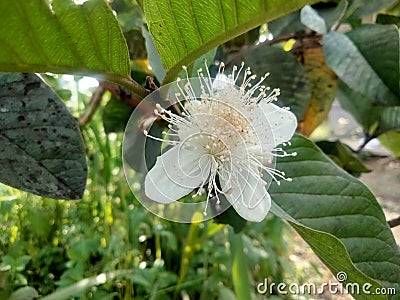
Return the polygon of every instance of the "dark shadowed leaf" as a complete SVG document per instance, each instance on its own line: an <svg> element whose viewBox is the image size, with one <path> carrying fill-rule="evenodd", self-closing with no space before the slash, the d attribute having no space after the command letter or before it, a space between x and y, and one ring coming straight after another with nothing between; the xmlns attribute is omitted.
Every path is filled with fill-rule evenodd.
<svg viewBox="0 0 400 300"><path fill-rule="evenodd" d="M340 82L337 96L343 108L351 113L355 118L363 127L365 132L377 136L388 131L393 131L400 130L400 106L394 106L384 107L386 106L373 105L371 100L365 97L351 89L347 85L342 82Z"/></svg>
<svg viewBox="0 0 400 300"><path fill-rule="evenodd" d="M268 29L275 38L277 37L286 35L298 32L303 31L307 28L305 26L302 22L301 24L300 15L300 10L287 14L284 15L279 18L275 19L268 23Z"/></svg>
<svg viewBox="0 0 400 300"><path fill-rule="evenodd" d="M112 97L108 102L103 109L102 116L104 128L106 133L115 132L123 132L125 129L127 123L133 110L133 108L125 103Z"/></svg>
<svg viewBox="0 0 400 300"><path fill-rule="evenodd" d="M222 212L218 212L213 204L216 199L217 198L212 198L210 201L212 210L215 214L215 217L212 219L218 224L229 224L233 229L235 233L238 233L242 231L246 225L247 224L247 220L241 217L232 206L229 206L229 208ZM227 205L227 200L223 194L222 194L218 196L220 201L225 204L221 205L224 207L228 206Z"/></svg>
<svg viewBox="0 0 400 300"><path fill-rule="evenodd" d="M128 126L125 131L125 135L123 152L124 158L131 168L138 172L145 172L153 167L155 163L157 158L161 153L161 142L157 140L151 138L147 139L145 135L141 132L137 126L138 120L132 118L137 117L133 115L129 121ZM157 138L162 138L164 129L161 125L156 122L150 127L149 134L150 135ZM138 157L145 157L144 161L136 158ZM139 146L143 144L143 147Z"/></svg>
<svg viewBox="0 0 400 300"><path fill-rule="evenodd" d="M362 17L367 16L380 11L382 9L388 7L397 1L395 0L371 0L367 1L363 0L350 0L349 3L348 11L346 13L346 17L348 17L351 21Z"/></svg>
<svg viewBox="0 0 400 300"><path fill-rule="evenodd" d="M398 28L400 25L400 17L398 16L391 15L385 14L380 14L377 16L376 23L379 24L387 25L390 24L395 24Z"/></svg>
<svg viewBox="0 0 400 300"><path fill-rule="evenodd" d="M335 6L337 7L322 7L317 9L317 10L319 14L325 21L328 30L337 22L341 20L341 19L344 15L348 6L348 1L346 0L342 0ZM325 5L331 4L333 3L331 2Z"/></svg>
<svg viewBox="0 0 400 300"><path fill-rule="evenodd" d="M309 80L304 68L296 59L292 54L276 47L266 45L254 48L248 51L241 57L237 58L236 63L239 66L241 61L244 61L246 66L250 67L253 73L260 77L267 73L271 73L264 82L273 89L278 87L281 93L278 99L281 106L289 106L299 120L306 110L310 101L311 93Z"/></svg>
<svg viewBox="0 0 400 300"><path fill-rule="evenodd" d="M382 107L378 106L373 106L371 100L350 88L344 83L340 80L338 90L337 97L342 107L346 110L351 113L358 123L364 127L364 132L370 132L372 128L376 128L379 119L382 111Z"/></svg>
<svg viewBox="0 0 400 300"><path fill-rule="evenodd" d="M10 186L40 195L53 198L74 199L80 199L85 188L87 172L84 147L80 131L75 120L61 101L57 97L51 89L47 86L34 74L0 74L0 163L2 167L0 171L0 181Z"/></svg>
<svg viewBox="0 0 400 300"><path fill-rule="evenodd" d="M326 29L328 30L338 21L342 18L346 10L348 2L346 0L342 0L336 5L332 2L326 3L320 2L313 6L312 18L307 18L306 24L311 21L308 25L314 24L316 22L321 24L321 19L315 17L315 13L323 19ZM268 23L268 28L275 38L284 35L292 34L306 30L306 26L301 21L301 10L299 10L283 16ZM313 29L313 25L309 28ZM307 10L311 10L308 7Z"/></svg>
<svg viewBox="0 0 400 300"><path fill-rule="evenodd" d="M1 0L0 5L1 16L0 21L0 70L8 72L43 72L84 74L88 75L97 74L110 79L129 77L129 53L123 36L119 26L111 10L103 0L90 0L79 6L73 1L57 0L51 1L51 8L46 0L32 0L28 1L16 0Z"/></svg>
<svg viewBox="0 0 400 300"><path fill-rule="evenodd" d="M353 176L358 177L362 174L360 173L370 172L371 170L365 167L359 159L347 145L343 144L339 141L332 142L330 141L321 141L316 143L318 147L334 161L338 165Z"/></svg>
<svg viewBox="0 0 400 300"><path fill-rule="evenodd" d="M347 273L348 278L345 283L372 284L371 291L378 286L372 279L379 281L384 287L394 287L400 293L400 252L392 233L386 222L382 209L366 186L337 166L320 151L312 142L301 136L295 136L292 140L292 145L286 150L299 153L296 157L279 158L277 162L277 168L285 172L289 177L293 178L293 182L282 182L280 186L273 184L270 188L270 192L273 199L273 211L282 217L288 219L299 233L334 274L342 271ZM385 299L385 296L359 294L352 294L355 299Z"/></svg>

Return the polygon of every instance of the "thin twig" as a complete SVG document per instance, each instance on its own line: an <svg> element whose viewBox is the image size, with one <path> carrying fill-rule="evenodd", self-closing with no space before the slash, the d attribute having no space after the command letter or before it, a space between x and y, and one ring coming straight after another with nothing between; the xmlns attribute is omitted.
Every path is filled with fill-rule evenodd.
<svg viewBox="0 0 400 300"><path fill-rule="evenodd" d="M365 136L365 140L363 142L355 152L356 153L360 153L370 141L376 138L376 135L372 134L370 135L371 134L366 134Z"/></svg>
<svg viewBox="0 0 400 300"><path fill-rule="evenodd" d="M390 228L393 228L400 225L400 216L394 219L390 220L387 222Z"/></svg>
<svg viewBox="0 0 400 300"><path fill-rule="evenodd" d="M81 126L86 124L90 122L93 116L97 110L100 105L105 90L100 84L96 89L92 95L90 100L88 104L88 107L79 118L77 123Z"/></svg>

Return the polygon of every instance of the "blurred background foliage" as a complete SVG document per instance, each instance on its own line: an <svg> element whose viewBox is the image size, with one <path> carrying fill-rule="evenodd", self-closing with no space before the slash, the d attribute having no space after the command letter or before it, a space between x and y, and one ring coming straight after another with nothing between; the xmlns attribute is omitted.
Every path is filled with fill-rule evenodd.
<svg viewBox="0 0 400 300"><path fill-rule="evenodd" d="M32 299L39 295L47 299L235 299L238 293L231 282L235 254L228 241L234 241L232 228L211 222L188 225L168 222L149 214L132 195L123 175L121 153L124 128L138 101L128 91L112 83L95 81L82 76L60 75L43 75L46 81L64 101L79 123L85 144L88 167L88 179L83 199L79 201L61 201L36 196L2 185L0 189L0 299ZM397 157L400 152L399 43L400 1L388 0L377 1L344 0L340 1L323 1L283 16L243 34L207 52L211 72L216 72L219 62L224 61L227 69L243 61L258 75L270 71L268 85L281 88L280 105L291 107L299 122L298 133L317 139L329 139L323 133L334 99L355 118L362 128L362 142L353 148L338 141L319 141L318 146L342 168L354 176L370 171L362 162L359 155L370 140L377 138ZM267 278L271 282L323 282L331 278L323 266L314 258L308 263L310 255L295 233L279 218L269 215L265 222L247 225L243 231L243 245L248 266L246 270L253 286ZM151 37L142 11L143 3L129 0L108 1L116 15L128 45L133 79L150 90L160 85L166 73ZM188 68L195 73L203 57ZM251 298L258 299L264 297L251 288ZM270 295L270 299L287 296Z"/></svg>

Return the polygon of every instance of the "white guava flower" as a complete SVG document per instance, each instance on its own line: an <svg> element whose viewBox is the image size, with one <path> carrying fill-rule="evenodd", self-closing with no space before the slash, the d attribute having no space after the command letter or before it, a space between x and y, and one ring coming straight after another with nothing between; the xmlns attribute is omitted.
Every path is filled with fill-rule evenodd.
<svg viewBox="0 0 400 300"><path fill-rule="evenodd" d="M277 146L290 140L297 126L296 118L293 113L272 103L279 94L279 89L270 90L262 84L268 74L252 85L256 76L251 73L250 68L244 69L243 63L240 69L234 67L232 73L227 76L224 75L224 65L222 62L215 80L211 78L208 67L206 77L199 69L197 78L178 79L177 84L179 92L175 95L182 111L179 115L158 105L154 113L170 123L166 138L161 140L169 143L174 146L158 157L154 166L145 177L145 195L156 202L167 204L180 199L194 190L198 190L194 196L200 195L205 191L207 195L207 203L213 195L223 194L241 217L250 221L260 222L264 219L271 206L271 198L267 191L269 183L273 180L279 184L279 180L291 181L284 173L274 168L274 156L293 156L297 153L288 153ZM241 84L237 86L238 77L242 74Z"/></svg>

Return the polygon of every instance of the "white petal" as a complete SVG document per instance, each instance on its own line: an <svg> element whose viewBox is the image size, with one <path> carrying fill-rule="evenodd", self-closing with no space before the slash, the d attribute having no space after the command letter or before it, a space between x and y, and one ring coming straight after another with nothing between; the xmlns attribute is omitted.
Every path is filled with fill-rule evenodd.
<svg viewBox="0 0 400 300"><path fill-rule="evenodd" d="M174 147L158 157L156 163L146 176L145 181L145 195L154 201L167 204L177 200L190 193L194 188L198 187L209 177L211 166L209 159L200 152L185 149L180 145Z"/></svg>
<svg viewBox="0 0 400 300"><path fill-rule="evenodd" d="M226 197L240 216L249 221L258 222L262 221L266 217L271 205L271 199L265 187L265 182L258 176L248 173L247 176L240 172L235 172L231 178L230 182L223 182L222 184L224 191L227 190Z"/></svg>
<svg viewBox="0 0 400 300"><path fill-rule="evenodd" d="M297 127L297 121L295 115L291 112L287 110L281 108L274 104L270 103L260 102L259 106L267 118L270 124L271 128L273 132L276 145L290 140L294 133Z"/></svg>
<svg viewBox="0 0 400 300"><path fill-rule="evenodd" d="M277 145L275 140L274 133L272 129L269 121L261 108L256 107L248 113L247 117L251 122L251 126L255 133L255 140L253 145L249 144L246 147L247 153L246 152L247 158L249 153L257 156L261 162L270 163L273 159L272 151Z"/></svg>

